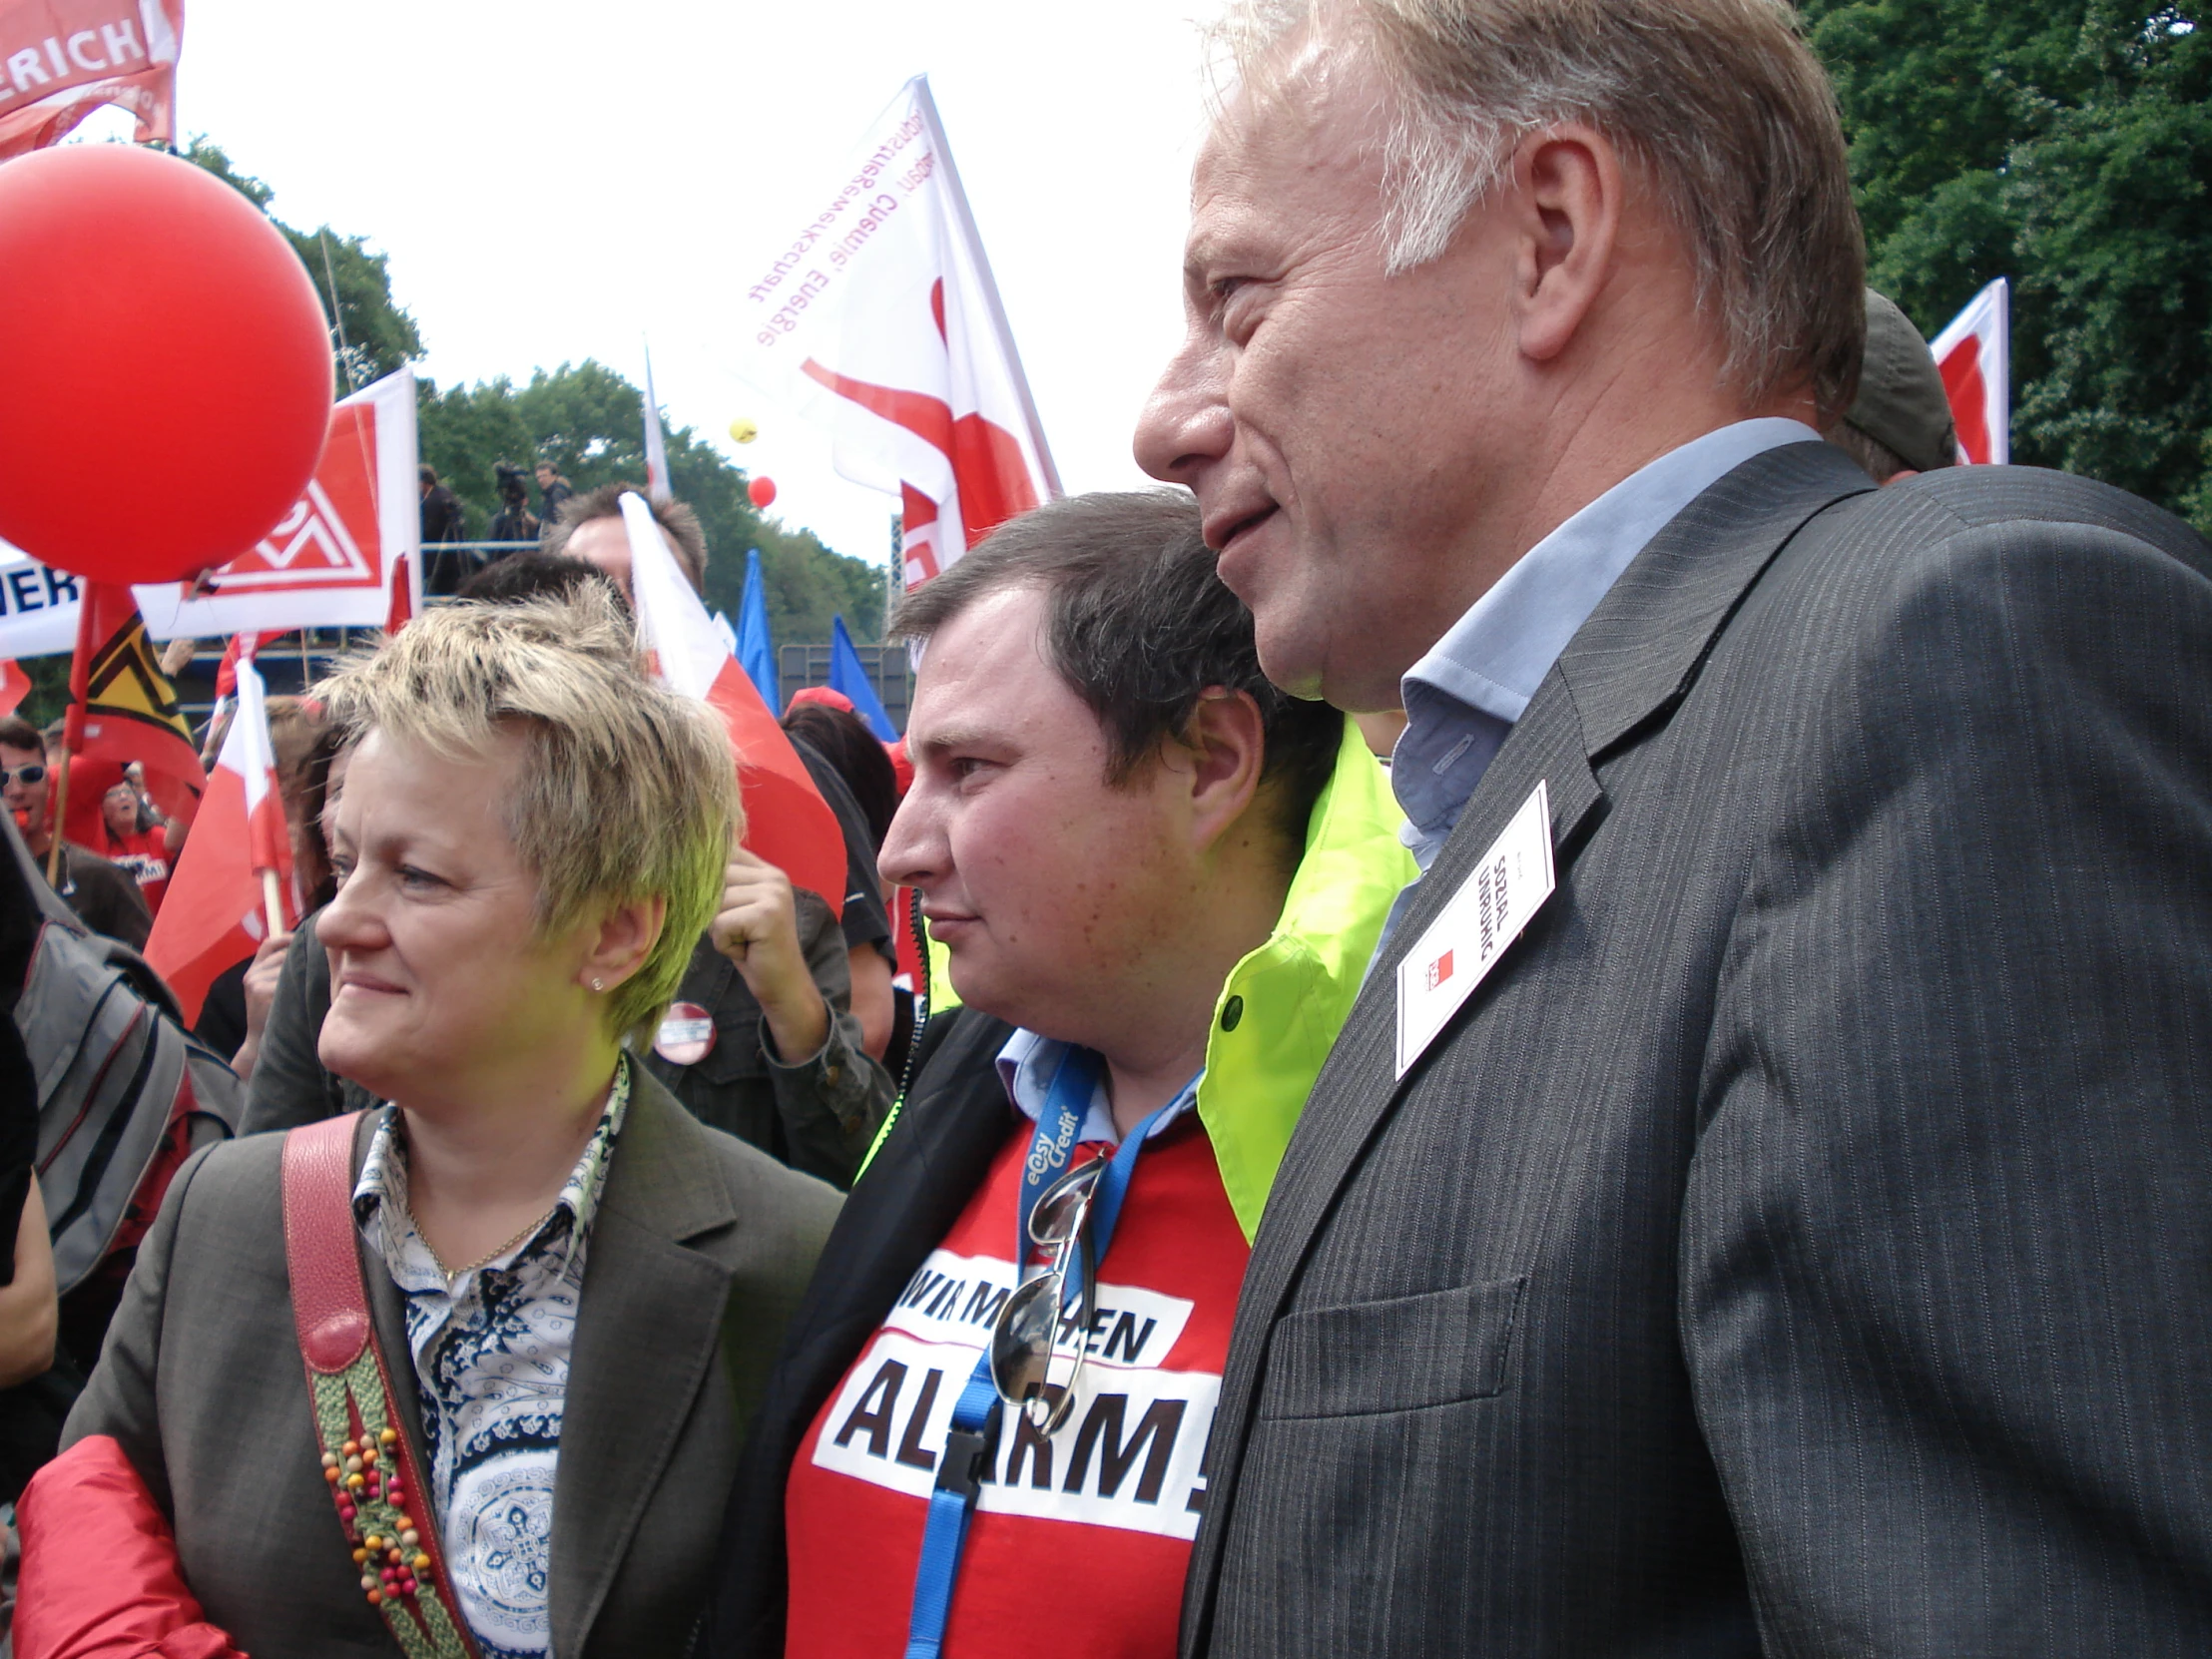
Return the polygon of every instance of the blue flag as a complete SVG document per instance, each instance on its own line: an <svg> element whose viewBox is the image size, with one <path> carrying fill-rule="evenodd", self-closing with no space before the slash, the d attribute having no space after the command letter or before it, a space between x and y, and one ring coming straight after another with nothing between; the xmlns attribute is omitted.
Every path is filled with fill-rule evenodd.
<svg viewBox="0 0 2212 1659"><path fill-rule="evenodd" d="M844 696L852 703L854 711L870 728L881 742L896 742L898 735L859 659L840 614L833 617L829 686Z"/></svg>
<svg viewBox="0 0 2212 1659"><path fill-rule="evenodd" d="M783 709L777 653L771 632L758 548L749 549L745 584L738 627L736 655L772 714L781 715Z"/></svg>

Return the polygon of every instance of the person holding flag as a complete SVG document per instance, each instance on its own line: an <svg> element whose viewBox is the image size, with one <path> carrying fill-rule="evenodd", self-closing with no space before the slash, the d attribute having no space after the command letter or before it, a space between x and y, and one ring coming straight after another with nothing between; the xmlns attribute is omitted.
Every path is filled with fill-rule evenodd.
<svg viewBox="0 0 2212 1659"><path fill-rule="evenodd" d="M136 767L139 787L164 819L179 825L176 846L195 816L207 778L172 684L150 639L133 589L105 582L86 581L71 669L71 709L64 725L67 777L57 796L68 839L90 847L106 839L102 803L107 790Z"/></svg>
<svg viewBox="0 0 2212 1659"><path fill-rule="evenodd" d="M796 888L827 901L843 932L847 964L834 997L848 1000L861 1031L856 1045L873 1057L884 1052L895 1018L890 974L881 970L892 930L876 873L875 843L858 807L830 762L806 744L791 742L701 602L708 551L695 513L673 497L624 507L628 486L613 483L575 499L547 550L584 559L606 573L627 597L636 597L648 647L687 676L694 694L708 698L722 711L745 762L741 771L756 831L755 850L791 877ZM634 581L640 547L644 565L667 580ZM850 1148L844 1181L856 1168L865 1140ZM658 641L657 628L681 648Z"/></svg>
<svg viewBox="0 0 2212 1659"><path fill-rule="evenodd" d="M125 777L110 787L102 798L103 855L132 875L153 913L157 914L172 871L174 830L146 797L128 768Z"/></svg>

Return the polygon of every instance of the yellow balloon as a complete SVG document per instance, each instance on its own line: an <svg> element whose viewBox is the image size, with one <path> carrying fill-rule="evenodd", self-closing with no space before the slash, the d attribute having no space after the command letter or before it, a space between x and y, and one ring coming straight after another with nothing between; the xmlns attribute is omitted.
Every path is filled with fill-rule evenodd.
<svg viewBox="0 0 2212 1659"><path fill-rule="evenodd" d="M741 416L732 420L729 427L730 436L739 444L748 444L756 440L759 434L759 428L752 419Z"/></svg>

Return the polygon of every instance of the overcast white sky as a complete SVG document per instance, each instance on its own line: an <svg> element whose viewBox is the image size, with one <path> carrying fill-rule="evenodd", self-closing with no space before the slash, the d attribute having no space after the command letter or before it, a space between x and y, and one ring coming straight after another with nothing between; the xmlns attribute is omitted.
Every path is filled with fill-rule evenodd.
<svg viewBox="0 0 2212 1659"><path fill-rule="evenodd" d="M907 77L927 71L1066 486L1071 490L1138 485L1128 439L1142 397L1173 343L1189 167L1202 124L1197 27L1211 0L1128 0L1078 6L1038 0L838 0L833 4L708 4L701 0L375 0L345 6L289 0L192 0L180 65L180 129L209 136L276 192L273 209L290 225L363 235L388 255L394 292L418 320L428 352L419 367L442 384L595 357L641 379L643 335L650 334L658 393L670 416L738 454L725 429L741 413L764 428L743 459L779 482L778 515L850 554L882 560L895 501L837 479L813 431L770 407L722 366L749 256L797 229L849 147Z"/></svg>

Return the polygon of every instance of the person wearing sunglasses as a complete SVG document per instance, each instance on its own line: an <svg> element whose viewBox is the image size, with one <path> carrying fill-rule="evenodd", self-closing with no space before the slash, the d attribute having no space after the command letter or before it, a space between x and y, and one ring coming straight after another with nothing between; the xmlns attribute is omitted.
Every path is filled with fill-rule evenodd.
<svg viewBox="0 0 2212 1659"><path fill-rule="evenodd" d="M1173 1653L1184 1569L1206 1498L1205 1446L1249 1243L1299 1113L1410 864L1382 769L1341 713L1276 692L1259 672L1251 614L1218 580L1189 496L1152 492L1064 498L1011 521L903 602L893 632L923 647L906 742L916 775L881 850L884 879L916 888L951 984L936 983L902 1102L850 1195L793 1327L732 1499L706 1652L719 1655L1028 1654L1036 1647L1039 1586L1063 1585L1070 1560L1105 1594L1050 1599L1059 1659Z"/></svg>
<svg viewBox="0 0 2212 1659"><path fill-rule="evenodd" d="M132 874L89 849L65 840L53 879L57 891L89 928L139 950L143 947L152 928L152 914ZM46 869L56 830L51 818L54 777L39 730L18 716L0 717L0 796L42 870Z"/></svg>

